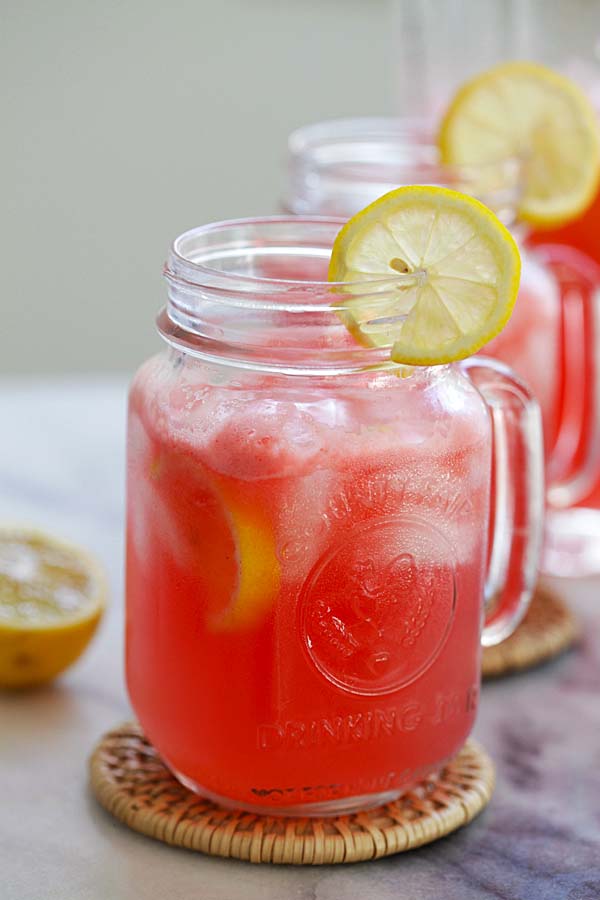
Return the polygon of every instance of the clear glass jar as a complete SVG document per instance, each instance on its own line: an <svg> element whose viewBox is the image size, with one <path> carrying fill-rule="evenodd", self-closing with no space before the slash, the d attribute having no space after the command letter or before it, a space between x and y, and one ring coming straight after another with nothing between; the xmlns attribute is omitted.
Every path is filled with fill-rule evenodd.
<svg viewBox="0 0 600 900"><path fill-rule="evenodd" d="M552 244L529 248L524 228L516 225L516 209L520 190L521 164L513 158L487 166L455 167L441 164L430 124L423 121L398 118L355 118L316 123L297 130L289 138L288 190L284 203L289 212L304 215L334 215L348 217L387 191L404 184L438 184L471 193L495 211L519 241L523 264L519 298L508 326L483 352L506 362L529 384L542 408L548 482L548 510L543 568L548 574L577 575L600 572L600 362L597 358L600 345L600 268L573 248Z"/></svg>
<svg viewBox="0 0 600 900"><path fill-rule="evenodd" d="M389 348L360 348L340 321L348 286L325 282L329 254L341 222L290 217L219 223L187 232L174 243L165 270L170 300L157 322L168 349L142 366L131 388L128 444L127 677L132 706L152 742L184 785L227 806L287 814L330 814L364 808L395 797L457 752L471 730L477 706L481 646L502 640L522 617L536 577L543 499L539 409L524 387L501 365L474 360L461 365L411 369L390 363ZM487 586L489 621L481 634L488 533L492 448L495 440L496 531ZM360 291L372 301L373 285L362 281ZM377 281L378 296L389 302L389 292Z"/></svg>

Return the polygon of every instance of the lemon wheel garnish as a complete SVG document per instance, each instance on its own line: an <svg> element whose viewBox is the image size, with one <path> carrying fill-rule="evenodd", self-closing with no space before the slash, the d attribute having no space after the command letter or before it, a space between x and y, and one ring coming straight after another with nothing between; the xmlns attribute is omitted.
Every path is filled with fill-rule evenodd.
<svg viewBox="0 0 600 900"><path fill-rule="evenodd" d="M107 593L105 577L99 565L84 551L36 531L18 528L2 528L0 532L0 687L19 688L45 683L57 676L79 657L92 637L104 610Z"/></svg>
<svg viewBox="0 0 600 900"><path fill-rule="evenodd" d="M361 344L373 346L392 346L392 360L411 365L428 365L446 363L471 355L496 335L509 319L517 294L520 272L520 256L513 238L495 216L480 202L451 190L437 187L409 186L388 193L354 216L340 231L333 246L329 271L329 281L348 282L348 289L340 303L340 314L346 326ZM371 280L372 293L366 293L366 280ZM397 284L386 280L397 275ZM387 275L385 282L372 282Z"/></svg>
<svg viewBox="0 0 600 900"><path fill-rule="evenodd" d="M600 177L600 139L597 118L592 105L579 87L567 78L541 65L525 62L507 62L476 76L459 90L444 117L439 134L439 145L443 163L460 165L499 164L509 158L516 158L522 162L523 191L518 211L522 219L538 226L553 226L577 217L589 206L597 190Z"/></svg>

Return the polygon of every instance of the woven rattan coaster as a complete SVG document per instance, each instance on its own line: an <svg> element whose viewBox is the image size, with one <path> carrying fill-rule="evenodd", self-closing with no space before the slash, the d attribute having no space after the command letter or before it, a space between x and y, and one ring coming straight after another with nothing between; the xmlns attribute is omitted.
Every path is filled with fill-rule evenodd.
<svg viewBox="0 0 600 900"><path fill-rule="evenodd" d="M530 668L555 657L573 645L580 634L576 618L562 599L554 592L538 586L534 595L527 613L521 624L511 636L500 644L485 649L483 653L482 670L483 677L495 677Z"/></svg>
<svg viewBox="0 0 600 900"><path fill-rule="evenodd" d="M471 739L455 758L434 778L422 782L413 790L396 801L366 812L330 818L289 818L258 815L224 809L184 788L172 775L136 723L127 723L104 735L90 760L92 788L99 802L113 815L134 830L164 842L217 856L268 863L321 864L358 862L402 852L436 840L469 823L488 803L494 787L494 767L486 753Z"/></svg>

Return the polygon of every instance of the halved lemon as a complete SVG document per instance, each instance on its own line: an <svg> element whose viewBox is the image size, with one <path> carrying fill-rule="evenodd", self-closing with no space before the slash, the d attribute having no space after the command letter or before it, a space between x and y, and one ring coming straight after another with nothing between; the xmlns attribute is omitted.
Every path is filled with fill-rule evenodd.
<svg viewBox="0 0 600 900"><path fill-rule="evenodd" d="M523 175L523 193L519 208L520 218L539 226L553 226L577 217L590 205L598 188L600 177L600 133L595 111L583 91L571 80L541 65L516 61L498 65L470 80L458 92L444 116L439 135L439 146L443 162L458 165L501 164L510 157L521 160Z"/></svg>
<svg viewBox="0 0 600 900"><path fill-rule="evenodd" d="M407 186L388 193L354 216L340 231L333 246L329 270L329 281L348 282L348 291L340 302L340 316L359 343L372 346L392 346L392 360L411 365L427 365L447 363L471 355L494 337L508 321L517 295L520 273L520 256L514 239L496 217L480 202L457 192L438 187ZM372 288L370 295L359 283L370 279ZM387 275L379 285L372 280Z"/></svg>
<svg viewBox="0 0 600 900"><path fill-rule="evenodd" d="M0 532L0 687L19 688L40 684L55 678L78 658L92 638L104 610L108 587L100 565L84 551L37 531L18 528L2 528Z"/></svg>

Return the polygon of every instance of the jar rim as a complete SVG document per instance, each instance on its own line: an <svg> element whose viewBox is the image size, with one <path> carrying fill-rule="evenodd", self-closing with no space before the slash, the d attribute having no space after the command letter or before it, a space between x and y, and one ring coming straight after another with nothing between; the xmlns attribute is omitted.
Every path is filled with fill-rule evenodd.
<svg viewBox="0 0 600 900"><path fill-rule="evenodd" d="M336 218L293 216L289 215L227 220L193 228L174 240L163 272L168 284L168 304L157 320L160 334L172 345L205 358L229 359L237 365L256 365L278 371L355 371L389 364L392 340L365 346L352 338L343 313L356 307L356 300L366 302L373 318L389 319L390 302L397 299L399 287L414 286L419 274L395 274L351 282L329 282L326 277L333 242L345 220Z"/></svg>
<svg viewBox="0 0 600 900"><path fill-rule="evenodd" d="M423 151L424 157L421 162L434 164L441 170L451 173L482 171L504 165L520 169L523 164L522 158L513 154L491 157L484 162L464 164L452 164L441 161L433 122L428 118L393 116L357 116L329 119L306 124L293 130L288 137L288 154L292 158L315 156L319 148L338 143L353 145L379 141L392 147ZM415 159L407 159L403 164L408 170L415 167ZM360 175L358 168L354 174Z"/></svg>
<svg viewBox="0 0 600 900"><path fill-rule="evenodd" d="M475 196L496 212L506 224L512 224L522 191L525 159L515 156L507 155L477 163L454 165L442 161L435 134L435 127L431 120L405 117L365 117L326 120L302 126L291 133L288 139L288 181L283 207L296 214L308 214L325 211L351 215L381 194L398 186L408 184L435 184L456 189Z"/></svg>
<svg viewBox="0 0 600 900"><path fill-rule="evenodd" d="M300 258L303 252L308 256L319 251L323 260L328 258L334 238L347 220L339 217L290 215L272 215L223 220L192 228L178 236L172 243L163 273L170 286L170 299L174 299L173 291L188 293L197 291L210 293L211 299L230 305L296 312L341 312L345 307L343 298L379 295L383 301L401 285L414 284L415 276L395 274L342 282L319 279L264 276L242 272L234 265L231 270L222 265L210 264L212 259L233 260L255 251L264 255L270 246L275 254L288 248ZM333 302L323 302L331 299L332 293L336 296Z"/></svg>

